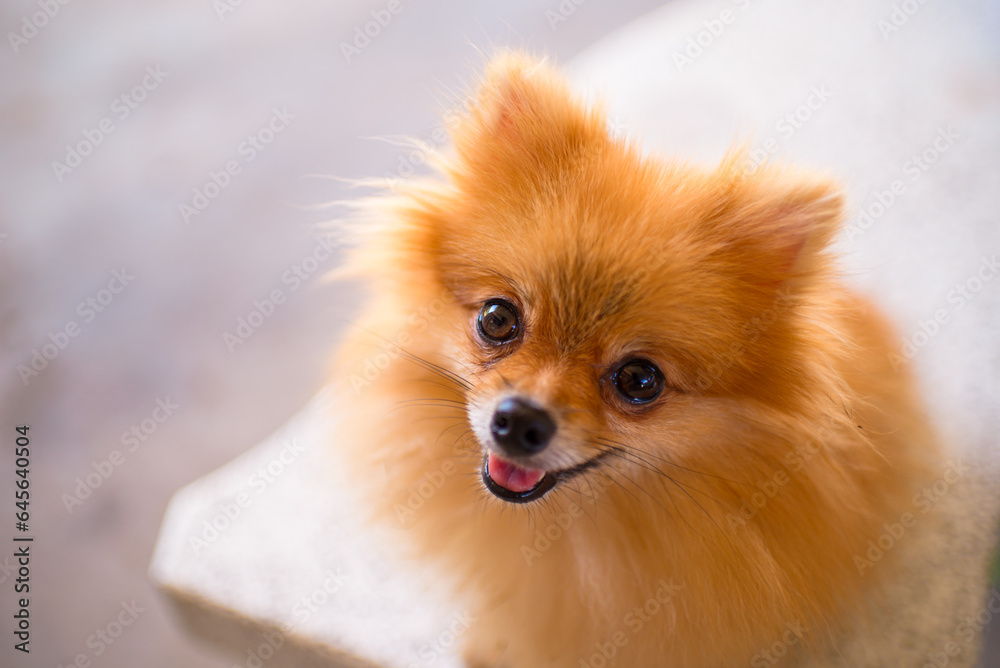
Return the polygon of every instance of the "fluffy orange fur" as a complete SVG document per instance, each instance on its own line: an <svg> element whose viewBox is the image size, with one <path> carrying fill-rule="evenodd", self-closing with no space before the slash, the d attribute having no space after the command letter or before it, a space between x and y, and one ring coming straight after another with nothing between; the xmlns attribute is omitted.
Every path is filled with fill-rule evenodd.
<svg viewBox="0 0 1000 668"><path fill-rule="evenodd" d="M345 451L379 521L398 527L418 557L436 566L477 621L463 638L468 664L516 668L606 665L598 655L614 653L616 666L747 666L795 628L801 638L789 652L817 651L836 638L841 617L860 613L884 566L861 574L855 558L902 512L939 453L906 370L888 362L895 336L871 305L842 286L827 248L842 219L838 186L822 176L768 166L747 172L737 151L712 170L644 155L626 140L609 134L601 111L584 105L545 62L505 53L491 61L480 84L450 128L455 148L437 181L404 184L382 200L378 219L351 264L373 287L367 309L334 363ZM566 481L536 502L514 506L487 493L480 478L485 448L474 430L477 410L510 388L549 408L559 428L545 460L562 469L596 458L599 464ZM607 385L607 368L635 353L657 362L668 388L655 403L638 411L615 400ZM498 296L520 306L525 323L520 339L500 352L476 339L476 316L485 301Z"/></svg>

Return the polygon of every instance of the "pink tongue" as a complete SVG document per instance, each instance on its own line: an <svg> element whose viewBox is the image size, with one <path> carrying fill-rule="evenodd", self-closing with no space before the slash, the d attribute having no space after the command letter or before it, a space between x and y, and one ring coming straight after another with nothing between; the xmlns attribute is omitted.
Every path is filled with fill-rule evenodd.
<svg viewBox="0 0 1000 668"><path fill-rule="evenodd" d="M545 470L535 470L522 468L502 459L490 452L488 456L487 470L493 481L510 491L517 493L527 492L536 486L545 474Z"/></svg>

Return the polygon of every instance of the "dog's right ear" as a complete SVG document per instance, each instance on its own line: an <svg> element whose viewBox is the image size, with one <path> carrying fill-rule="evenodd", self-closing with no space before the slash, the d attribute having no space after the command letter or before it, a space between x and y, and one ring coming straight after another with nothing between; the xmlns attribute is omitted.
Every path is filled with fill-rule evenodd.
<svg viewBox="0 0 1000 668"><path fill-rule="evenodd" d="M484 178L490 181L500 178L536 178L541 172L557 173L562 163L571 160L583 145L596 141L607 141L606 126L602 112L587 107L572 96L565 81L543 61L521 54L506 52L493 59L488 66L478 88L452 126L451 133L458 159L454 176L460 185L488 185L477 181Z"/></svg>

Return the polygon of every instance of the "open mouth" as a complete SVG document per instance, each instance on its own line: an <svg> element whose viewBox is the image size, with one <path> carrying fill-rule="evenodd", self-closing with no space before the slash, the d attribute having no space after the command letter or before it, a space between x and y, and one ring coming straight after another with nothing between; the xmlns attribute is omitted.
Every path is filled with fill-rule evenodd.
<svg viewBox="0 0 1000 668"><path fill-rule="evenodd" d="M603 454L572 468L559 471L549 471L525 468L504 459L489 451L484 458L481 474L486 488L497 497L512 503L527 503L540 499L560 482L596 465Z"/></svg>

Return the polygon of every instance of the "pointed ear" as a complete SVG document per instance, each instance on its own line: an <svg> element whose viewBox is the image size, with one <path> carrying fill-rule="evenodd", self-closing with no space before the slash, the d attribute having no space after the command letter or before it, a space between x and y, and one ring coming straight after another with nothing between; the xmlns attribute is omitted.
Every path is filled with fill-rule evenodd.
<svg viewBox="0 0 1000 668"><path fill-rule="evenodd" d="M738 190L725 216L729 246L735 253L733 259L745 280L762 287L777 288L791 280L819 273L829 266L824 252L839 230L843 213L843 197L838 186L828 181L793 175L778 174L769 178L750 177Z"/></svg>
<svg viewBox="0 0 1000 668"><path fill-rule="evenodd" d="M573 97L565 81L542 60L510 52L499 55L490 62L476 92L470 98L465 110L453 125L451 131L460 162L466 167L491 169L504 166L520 169L527 165L564 158L586 143L607 138L603 116L599 111L589 109Z"/></svg>

